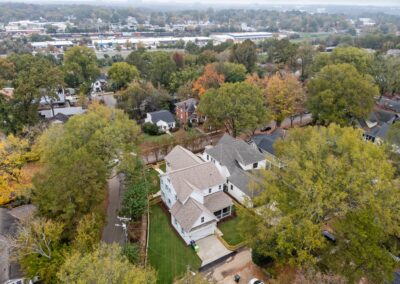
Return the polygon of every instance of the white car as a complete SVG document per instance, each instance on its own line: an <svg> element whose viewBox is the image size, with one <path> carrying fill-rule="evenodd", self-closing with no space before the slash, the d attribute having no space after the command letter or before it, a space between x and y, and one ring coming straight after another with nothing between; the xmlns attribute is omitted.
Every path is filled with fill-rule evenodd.
<svg viewBox="0 0 400 284"><path fill-rule="evenodd" d="M250 280L249 283L250 284L263 284L265 283L260 280L256 278L254 278Z"/></svg>

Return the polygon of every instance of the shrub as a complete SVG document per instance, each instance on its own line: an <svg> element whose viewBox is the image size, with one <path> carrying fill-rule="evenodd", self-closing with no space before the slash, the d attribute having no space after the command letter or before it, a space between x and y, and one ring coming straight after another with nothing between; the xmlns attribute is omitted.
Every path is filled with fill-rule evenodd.
<svg viewBox="0 0 400 284"><path fill-rule="evenodd" d="M142 129L144 133L151 135L159 135L160 133L158 126L152 123L148 122L147 122L143 124Z"/></svg>
<svg viewBox="0 0 400 284"><path fill-rule="evenodd" d="M138 245L136 244L127 244L123 246L122 250L122 254L125 256L126 256L130 263L135 264L136 264L139 262L140 258L140 249Z"/></svg>

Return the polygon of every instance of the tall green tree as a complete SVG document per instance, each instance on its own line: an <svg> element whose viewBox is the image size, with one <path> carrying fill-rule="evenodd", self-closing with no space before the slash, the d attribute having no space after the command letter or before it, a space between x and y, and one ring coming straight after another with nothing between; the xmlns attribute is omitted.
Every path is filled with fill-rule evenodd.
<svg viewBox="0 0 400 284"><path fill-rule="evenodd" d="M244 81L246 78L247 73L246 68L243 64L240 64L228 62L222 62L224 63L220 63L216 64L216 68L215 68L217 72L224 75L225 81L225 82L232 83Z"/></svg>
<svg viewBox="0 0 400 284"><path fill-rule="evenodd" d="M260 126L268 120L268 115L267 110L264 105L264 102L261 90L256 86L243 82L238 83L225 83L218 89L210 89L200 97L199 110L202 114L206 115L208 123L215 127L224 127L234 137L246 131L251 131Z"/></svg>
<svg viewBox="0 0 400 284"><path fill-rule="evenodd" d="M97 58L94 50L85 46L76 46L67 50L64 55L64 63L63 67L66 85L67 84L69 87L78 88L85 93L89 91L92 83L96 80L100 73L100 71L97 65Z"/></svg>
<svg viewBox="0 0 400 284"><path fill-rule="evenodd" d="M254 188L260 191L260 197L254 199L254 203L257 208L255 211L241 210L242 219L240 227L252 248L256 248L258 253L271 258L278 264L289 264L297 266L311 266L321 271L345 276L351 283L359 281L361 277L365 277L372 283L379 283L391 280L396 264L390 253L398 255L399 251L392 244L392 240L398 238L400 233L398 210L400 206L397 201L400 194L393 180L394 169L388 160L383 148L363 141L361 130L356 130L350 127L342 128L334 124L327 127L310 127L292 130L284 140L277 142L275 148L277 157L287 165L284 170L262 172L259 183ZM322 233L325 229L337 238L335 244L325 238Z"/></svg>
<svg viewBox="0 0 400 284"><path fill-rule="evenodd" d="M314 119L321 123L327 124L333 122L342 125L348 125L354 119L367 117L371 110L374 104L374 99L379 96L379 91L377 86L375 85L372 77L368 75L363 75L358 72L355 67L349 64L339 64L335 65L329 65L323 68L307 85L309 94L308 105Z"/></svg>
<svg viewBox="0 0 400 284"><path fill-rule="evenodd" d="M112 65L108 72L109 78L111 79L117 90L124 88L133 80L139 78L139 72L137 68L125 62L117 62Z"/></svg>
<svg viewBox="0 0 400 284"><path fill-rule="evenodd" d="M151 284L155 284L157 279L156 276L156 272L150 268L144 268L137 266L131 264L126 257L122 255L121 247L117 244L100 244L98 248L91 253L85 254L78 251L74 252L68 256L57 275L60 282L58 283L79 283L120 284L140 284L144 283Z"/></svg>
<svg viewBox="0 0 400 284"><path fill-rule="evenodd" d="M69 237L82 217L95 209L104 200L106 182L111 173L114 159L119 157L120 153L135 151L135 147L139 137L140 130L136 123L132 121L120 110L115 110L99 105L92 105L86 114L72 117L64 126L53 126L40 137L38 144L38 148L41 154L41 161L44 169L34 177L34 189L33 202L38 208L40 215L57 220L61 220L65 224L66 232Z"/></svg>
<svg viewBox="0 0 400 284"><path fill-rule="evenodd" d="M170 53L161 51L156 51L158 52L145 53L143 58L146 63L146 69L142 73L146 78L152 82L154 86L158 87L159 86L168 87L170 82L171 74L178 69Z"/></svg>
<svg viewBox="0 0 400 284"><path fill-rule="evenodd" d="M251 72L253 69L257 60L256 46L253 42L249 40L245 40L244 42L239 44L235 44L231 49L230 59L231 61L236 63L243 64L246 68L248 72Z"/></svg>

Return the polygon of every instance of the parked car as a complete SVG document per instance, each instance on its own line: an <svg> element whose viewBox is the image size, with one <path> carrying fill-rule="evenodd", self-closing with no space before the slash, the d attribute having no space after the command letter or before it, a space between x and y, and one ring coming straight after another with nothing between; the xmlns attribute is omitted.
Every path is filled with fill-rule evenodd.
<svg viewBox="0 0 400 284"><path fill-rule="evenodd" d="M250 280L249 283L250 284L263 284L265 283L260 280L256 278L254 278Z"/></svg>

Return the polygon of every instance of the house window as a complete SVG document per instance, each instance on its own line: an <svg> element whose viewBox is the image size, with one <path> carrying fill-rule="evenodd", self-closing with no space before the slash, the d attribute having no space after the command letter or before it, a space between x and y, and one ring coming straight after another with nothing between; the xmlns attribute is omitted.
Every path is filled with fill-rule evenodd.
<svg viewBox="0 0 400 284"><path fill-rule="evenodd" d="M168 200L168 204L171 204L171 200L169 198Z"/></svg>
<svg viewBox="0 0 400 284"><path fill-rule="evenodd" d="M210 194L212 191L211 187L208 192Z"/></svg>
<svg viewBox="0 0 400 284"><path fill-rule="evenodd" d="M178 225L177 219L175 217L174 220L175 225Z"/></svg>
<svg viewBox="0 0 400 284"><path fill-rule="evenodd" d="M221 187L223 186L219 185L219 189L221 189Z"/></svg>
<svg viewBox="0 0 400 284"><path fill-rule="evenodd" d="M209 155L208 156L207 154L206 159L209 160Z"/></svg>
<svg viewBox="0 0 400 284"><path fill-rule="evenodd" d="M181 233L184 234L184 231L182 227L181 229Z"/></svg>
<svg viewBox="0 0 400 284"><path fill-rule="evenodd" d="M231 184L230 189L233 190L233 185L232 186Z"/></svg>
<svg viewBox="0 0 400 284"><path fill-rule="evenodd" d="M258 167L258 163L254 163L253 166L253 168L257 168Z"/></svg>
<svg viewBox="0 0 400 284"><path fill-rule="evenodd" d="M201 223L204 223L204 217L201 217Z"/></svg>

